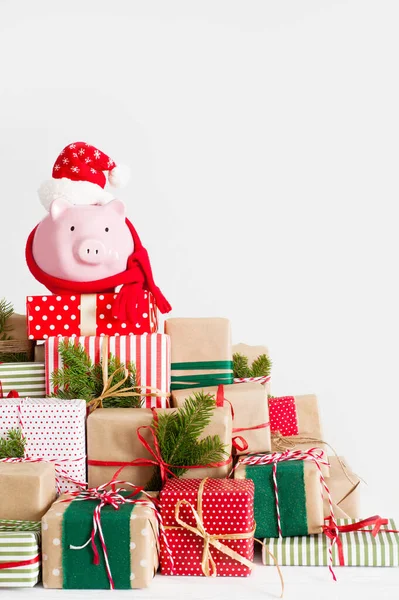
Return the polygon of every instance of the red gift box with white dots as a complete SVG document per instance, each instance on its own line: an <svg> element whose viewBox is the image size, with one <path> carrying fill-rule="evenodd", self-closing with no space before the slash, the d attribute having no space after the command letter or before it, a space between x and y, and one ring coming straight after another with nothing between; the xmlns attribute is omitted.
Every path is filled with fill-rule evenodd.
<svg viewBox="0 0 399 600"><path fill-rule="evenodd" d="M90 295L92 300L95 304L92 308L95 315L90 320L89 326L93 326L92 330L87 329L88 325L83 321L87 318L82 310L83 300L87 299L89 295L62 295L28 296L26 301L28 334L29 339L44 340L52 336L66 336L71 337L83 335L138 335L156 332L158 327L157 318L157 309L152 294L143 290L143 297L140 302L140 306L144 306L142 313L138 317L136 323L124 322L112 316L112 306L118 294L109 293Z"/></svg>
<svg viewBox="0 0 399 600"><path fill-rule="evenodd" d="M180 526L175 520L175 505L181 499L188 500L197 511L198 491L202 480L172 478L167 481L160 494L161 513L167 539L174 563L173 569L165 543L161 535L161 571L163 575L204 576L201 565L204 545L203 538ZM229 534L248 533L254 531L254 485L252 480L216 479L206 479L202 499L202 517L206 532L210 534ZM237 577L248 576L251 572L250 568L211 546L210 550L216 565L217 576L233 576ZM252 563L254 552L253 534L250 538L235 540L219 540L224 544ZM179 518L195 529L196 522L190 509L185 505L180 506Z"/></svg>
<svg viewBox="0 0 399 600"><path fill-rule="evenodd" d="M80 482L86 482L86 436L85 432L86 410L86 402L82 400L65 400L50 398L37 399L31 398L3 398L0 403L0 438L3 438L10 429L17 429L21 427L26 440L25 455L31 458L49 460L56 463L56 470L65 473L74 480ZM79 490L79 486L61 476L59 476L60 493Z"/></svg>
<svg viewBox="0 0 399 600"><path fill-rule="evenodd" d="M292 396L269 398L269 412L270 428L272 433L280 432L281 436L291 436L299 434L295 397Z"/></svg>

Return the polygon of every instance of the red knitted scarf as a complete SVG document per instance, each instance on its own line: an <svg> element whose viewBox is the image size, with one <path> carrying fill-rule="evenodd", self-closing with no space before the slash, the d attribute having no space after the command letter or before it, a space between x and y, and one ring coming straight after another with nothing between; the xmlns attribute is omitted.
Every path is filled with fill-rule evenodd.
<svg viewBox="0 0 399 600"><path fill-rule="evenodd" d="M151 292L160 311L165 314L171 310L171 306L155 283L147 250L143 246L137 233L130 221L126 218L126 223L131 233L134 243L134 250L128 259L126 270L115 275L99 280L87 282L77 282L58 278L45 273L37 264L32 253L33 241L37 227L31 232L28 238L25 252L27 265L33 276L53 294L88 294L113 292L117 286L123 286L119 292L113 308L113 316L124 321L135 323L137 319L138 304L141 290L145 289Z"/></svg>

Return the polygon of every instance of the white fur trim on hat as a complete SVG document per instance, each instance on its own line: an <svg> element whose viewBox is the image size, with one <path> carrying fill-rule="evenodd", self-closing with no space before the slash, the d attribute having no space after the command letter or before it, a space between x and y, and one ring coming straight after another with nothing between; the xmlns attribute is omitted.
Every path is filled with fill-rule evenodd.
<svg viewBox="0 0 399 600"><path fill-rule="evenodd" d="M76 205L105 204L114 199L114 195L104 190L97 184L86 181L74 181L66 178L48 180L42 183L38 191L39 197L42 204L48 211L51 204L55 199L62 197L70 201L71 203Z"/></svg>
<svg viewBox="0 0 399 600"><path fill-rule="evenodd" d="M108 180L111 186L115 187L120 188L124 187L128 182L130 178L130 168L125 165L118 165L109 171Z"/></svg>

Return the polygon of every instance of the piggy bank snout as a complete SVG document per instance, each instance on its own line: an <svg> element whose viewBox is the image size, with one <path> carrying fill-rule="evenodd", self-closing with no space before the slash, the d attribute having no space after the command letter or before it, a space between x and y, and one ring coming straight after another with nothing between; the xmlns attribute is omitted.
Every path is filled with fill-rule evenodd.
<svg viewBox="0 0 399 600"><path fill-rule="evenodd" d="M76 250L79 258L82 262L90 264L99 264L105 261L107 257L107 252L104 243L98 240L94 239L86 239L80 242Z"/></svg>

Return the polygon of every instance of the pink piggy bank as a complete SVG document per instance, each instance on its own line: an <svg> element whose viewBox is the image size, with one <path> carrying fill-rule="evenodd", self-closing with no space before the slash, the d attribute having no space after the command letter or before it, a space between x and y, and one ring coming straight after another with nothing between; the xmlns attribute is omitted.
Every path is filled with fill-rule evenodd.
<svg viewBox="0 0 399 600"><path fill-rule="evenodd" d="M66 199L60 198L53 201L49 213L38 225L34 236L32 250L34 260L37 266L47 274L57 278L79 282L90 282L110 277L126 270L128 258L134 252L134 241L125 220L125 207L121 201L115 200L103 205L73 205Z"/></svg>
<svg viewBox="0 0 399 600"><path fill-rule="evenodd" d="M122 165L118 165L107 155L88 143L76 142L65 147L55 161L51 180L44 182L39 190L39 198L49 213L29 235L26 247L26 262L33 276L54 294L95 294L115 291L117 287L122 286L113 307L113 313L116 318L134 323L142 307L143 289L151 292L160 311L164 313L171 311L171 306L155 284L148 255L133 225L125 216L125 205L105 189L106 180L105 173L108 173L108 182L115 187L121 184L123 173Z"/></svg>

